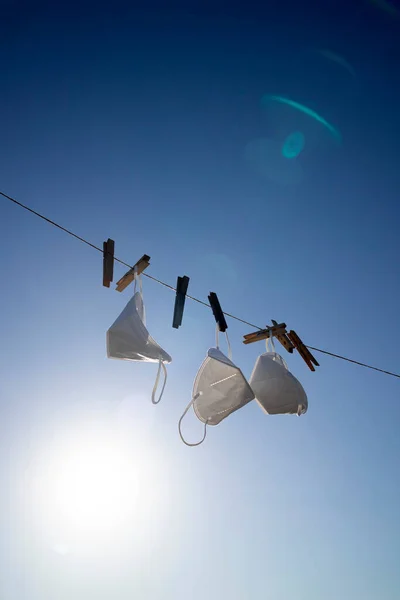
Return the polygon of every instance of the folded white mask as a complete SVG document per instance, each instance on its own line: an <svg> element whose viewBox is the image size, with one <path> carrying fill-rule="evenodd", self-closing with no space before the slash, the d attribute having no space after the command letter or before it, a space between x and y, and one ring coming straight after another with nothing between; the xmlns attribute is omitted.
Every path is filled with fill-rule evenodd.
<svg viewBox="0 0 400 600"><path fill-rule="evenodd" d="M152 401L155 405L160 401L165 387L167 378L166 363L170 363L172 359L157 343L150 335L145 324L145 310L143 300L142 285L140 276L135 275L135 286L134 295L127 304L124 309L107 332L107 354L108 358L132 361L150 362L159 364L156 380L152 395ZM158 400L154 400L160 376L161 369L163 369L164 375L164 382L162 390ZM135 290L139 281L139 291Z"/></svg>
<svg viewBox="0 0 400 600"><path fill-rule="evenodd" d="M206 425L216 425L232 413L254 399L254 394L249 384L240 369L232 361L229 347L230 359L219 350L217 338L217 347L209 349L207 355L200 368L195 379L193 388L192 399L179 421L179 432L182 440L186 445L196 446L202 443L206 436ZM205 424L203 438L197 443L187 443L181 434L181 422L192 404L195 413L199 420Z"/></svg>
<svg viewBox="0 0 400 600"><path fill-rule="evenodd" d="M270 338L267 342L267 352L258 357L249 381L255 396L257 402L266 413L271 414L296 414L300 415L306 413L308 406L308 402L306 394L301 384L290 372L284 360L275 350L273 338ZM270 352L268 342L272 343Z"/></svg>

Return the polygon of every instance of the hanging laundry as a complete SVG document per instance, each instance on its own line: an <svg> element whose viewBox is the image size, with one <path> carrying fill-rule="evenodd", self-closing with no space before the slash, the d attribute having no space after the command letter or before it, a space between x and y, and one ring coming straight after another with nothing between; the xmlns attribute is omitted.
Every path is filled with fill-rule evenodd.
<svg viewBox="0 0 400 600"><path fill-rule="evenodd" d="M306 394L301 384L290 372L285 361L279 354L275 352L275 348L272 333L271 336L267 341L267 352L259 356L256 361L249 383L254 393L256 401L267 414L295 414L300 415L306 413L308 406L308 402ZM269 344L272 346L270 351Z"/></svg>
<svg viewBox="0 0 400 600"><path fill-rule="evenodd" d="M167 379L167 372L165 364L170 363L172 359L167 352L164 351L150 335L146 327L145 307L144 306L141 277L135 272L134 280L135 284L133 297L127 304L122 312L107 332L107 352L108 358L132 361L158 363L158 370L155 383L152 394L152 401L155 405L160 401L164 391ZM164 383L158 401L155 397L161 373L163 369L164 377Z"/></svg>
<svg viewBox="0 0 400 600"><path fill-rule="evenodd" d="M218 334L219 330L217 325L217 338L216 347L209 349L207 355L198 372L194 382L192 398L179 421L179 433L182 440L187 446L198 446L205 440L207 425L218 425L222 420L254 399L254 394L249 384L241 371L232 361L229 341L227 336L229 358L220 351L218 343ZM204 422L204 432L203 437L199 442L190 443L185 440L181 431L181 422L192 405L198 420Z"/></svg>

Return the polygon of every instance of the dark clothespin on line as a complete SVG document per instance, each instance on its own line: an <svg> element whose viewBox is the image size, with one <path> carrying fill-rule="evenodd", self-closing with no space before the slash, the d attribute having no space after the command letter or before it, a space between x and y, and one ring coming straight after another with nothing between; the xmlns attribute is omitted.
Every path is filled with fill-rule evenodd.
<svg viewBox="0 0 400 600"><path fill-rule="evenodd" d="M272 326L268 326L264 329L244 335L243 344L250 344L274 336L288 352L292 353L296 349L311 371L315 371L315 367L320 365L293 329L287 332L285 323L279 323L272 319ZM173 327L177 329L181 326L189 281L189 277L185 276L177 278L176 294L173 318ZM115 241L109 238L103 244L103 286L108 287L113 280ZM136 272L139 276L150 264L150 256L144 254L134 266L117 282L116 290L122 293L134 279ZM218 298L216 292L210 292L208 299L219 331L223 333L227 330L228 326Z"/></svg>
<svg viewBox="0 0 400 600"><path fill-rule="evenodd" d="M114 256L115 244L114 240L108 238L108 240L103 243L103 286L109 288L110 284L113 280L114 262Z"/></svg>
<svg viewBox="0 0 400 600"><path fill-rule="evenodd" d="M287 332L285 323L278 324L276 320L272 320L273 325L259 331L244 335L244 344L248 344L266 339L268 339L271 335L275 337L289 353L293 353L294 349L297 350L311 371L315 371L315 366L320 366L314 357L296 333L292 330Z"/></svg>
<svg viewBox="0 0 400 600"><path fill-rule="evenodd" d="M115 241L109 238L107 241L103 242L103 286L110 288L110 284L113 280L114 268L114 263L115 259L114 255L115 249ZM117 283L116 291L122 292L134 279L135 268L138 275L141 273L150 265L150 256L145 254Z"/></svg>
<svg viewBox="0 0 400 600"><path fill-rule="evenodd" d="M172 326L177 329L181 326L187 291L190 278L186 276L180 277L178 276L177 280L175 304L174 307L173 322Z"/></svg>
<svg viewBox="0 0 400 600"><path fill-rule="evenodd" d="M135 270L138 275L142 273L150 264L150 256L145 254L141 258L117 283L116 291L120 292L124 291L129 284L134 280Z"/></svg>
<svg viewBox="0 0 400 600"><path fill-rule="evenodd" d="M219 328L220 332L224 333L228 327L226 320L216 293L210 292L208 299L216 322Z"/></svg>

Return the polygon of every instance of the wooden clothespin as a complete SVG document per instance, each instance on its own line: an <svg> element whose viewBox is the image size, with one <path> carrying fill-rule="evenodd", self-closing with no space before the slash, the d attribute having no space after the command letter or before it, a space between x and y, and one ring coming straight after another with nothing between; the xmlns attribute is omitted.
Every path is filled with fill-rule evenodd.
<svg viewBox="0 0 400 600"><path fill-rule="evenodd" d="M145 254L117 283L116 291L122 292L134 279L135 268L138 275L142 273L150 264L150 256Z"/></svg>
<svg viewBox="0 0 400 600"><path fill-rule="evenodd" d="M225 332L228 327L226 320L217 296L215 292L210 292L208 297L210 305L220 332Z"/></svg>
<svg viewBox="0 0 400 600"><path fill-rule="evenodd" d="M274 325L266 327L266 329L261 330L244 335L244 339L243 343L248 344L263 340L268 338L272 335L281 341L282 345L290 352L289 347L289 343L291 347L292 345L289 339L287 344L286 337L287 339L286 330L286 323L281 323L279 324L275 321L273 321Z"/></svg>
<svg viewBox="0 0 400 600"><path fill-rule="evenodd" d="M292 330L288 332L288 336L295 347L312 372L316 370L314 366L320 366L314 357L296 333Z"/></svg>
<svg viewBox="0 0 400 600"><path fill-rule="evenodd" d="M293 344L289 338L285 330L280 333L279 332L275 335L278 340L282 345L289 353L293 353L294 349L294 345ZM279 326L277 322L273 319L271 319L272 322L275 327Z"/></svg>
<svg viewBox="0 0 400 600"><path fill-rule="evenodd" d="M177 281L175 302L173 318L173 328L178 329L182 323L183 314L185 302L189 281L189 277L185 276L181 277L178 276Z"/></svg>
<svg viewBox="0 0 400 600"><path fill-rule="evenodd" d="M278 324L275 320L272 319L273 327L270 326L265 329L261 330L245 335L243 343L248 344L269 338L271 334L283 345L288 352L293 353L295 348L312 371L316 371L314 366L319 366L319 364L311 353L296 333L292 330L287 332L285 323Z"/></svg>
<svg viewBox="0 0 400 600"><path fill-rule="evenodd" d="M108 238L108 240L103 243L103 286L110 288L110 284L113 280L114 262L114 254L115 244L114 240Z"/></svg>

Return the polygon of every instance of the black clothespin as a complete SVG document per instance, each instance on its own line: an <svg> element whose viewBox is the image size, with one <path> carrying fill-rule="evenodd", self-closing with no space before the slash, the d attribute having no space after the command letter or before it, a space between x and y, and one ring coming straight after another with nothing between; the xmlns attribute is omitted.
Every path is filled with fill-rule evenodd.
<svg viewBox="0 0 400 600"><path fill-rule="evenodd" d="M210 292L208 297L210 305L220 332L225 332L228 327L226 320L217 296L215 292Z"/></svg>
<svg viewBox="0 0 400 600"><path fill-rule="evenodd" d="M189 281L189 277L186 276L180 277L178 275L177 281L175 302L173 318L173 328L178 329L182 323L183 314L185 302Z"/></svg>
<svg viewBox="0 0 400 600"><path fill-rule="evenodd" d="M135 268L138 275L144 271L150 264L150 256L145 254L141 258L117 283L116 291L122 292L134 279Z"/></svg>
<svg viewBox="0 0 400 600"><path fill-rule="evenodd" d="M103 242L103 286L110 288L110 284L113 280L114 260L114 254L115 244L114 240L108 238L107 242Z"/></svg>

